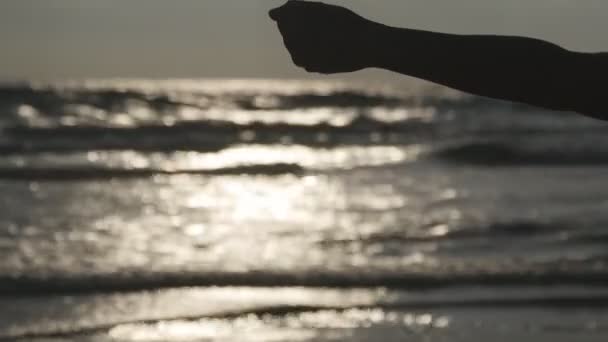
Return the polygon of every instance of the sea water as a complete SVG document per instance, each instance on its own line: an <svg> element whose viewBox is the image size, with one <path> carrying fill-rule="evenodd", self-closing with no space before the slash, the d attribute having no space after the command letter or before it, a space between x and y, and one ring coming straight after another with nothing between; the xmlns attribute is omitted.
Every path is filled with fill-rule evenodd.
<svg viewBox="0 0 608 342"><path fill-rule="evenodd" d="M0 340L65 341L513 341L606 341L608 334L608 124L577 115L479 98L412 81L392 82L241 80L94 80L74 82L3 84L0 93Z"/></svg>

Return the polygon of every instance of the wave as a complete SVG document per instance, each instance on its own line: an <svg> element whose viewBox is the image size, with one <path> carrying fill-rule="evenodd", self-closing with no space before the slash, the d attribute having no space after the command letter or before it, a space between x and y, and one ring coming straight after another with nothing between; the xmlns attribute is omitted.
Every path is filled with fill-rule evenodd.
<svg viewBox="0 0 608 342"><path fill-rule="evenodd" d="M69 104L87 104L101 109L114 110L120 110L128 107L129 101L140 101L150 106L151 108L162 109L168 106L189 106L204 109L202 98L198 101L188 102L177 101L164 94L154 94L135 90L103 89L89 90L85 88L73 88L35 87L28 85L16 85L10 86L0 86L0 105L3 106L27 104L39 110L40 112L50 114L57 114L61 112L63 107Z"/></svg>
<svg viewBox="0 0 608 342"><path fill-rule="evenodd" d="M127 169L96 167L76 168L0 168L0 179L11 180L35 180L58 181L101 180L151 177L161 175L267 175L300 174L306 170L299 165L291 164L262 164L260 165L248 165L225 168L213 169L196 169L174 170L152 169L143 168L135 169Z"/></svg>
<svg viewBox="0 0 608 342"><path fill-rule="evenodd" d="M321 270L301 273L258 271L244 273L214 272L190 274L186 273L140 274L61 276L48 277L28 275L0 276L0 296L21 296L60 294L93 294L127 292L178 288L201 287L293 287L346 289L351 288L383 288L397 290L411 290L415 291L470 287L494 287L505 288L527 286L581 286L602 288L608 286L608 273L603 269L576 269L576 265L568 269L564 265L526 270L498 271L475 273L455 273L447 272L443 274L376 272L372 271L351 273L326 271Z"/></svg>
<svg viewBox="0 0 608 342"><path fill-rule="evenodd" d="M608 164L608 150L605 146L607 141L604 128L596 131L550 132L535 130L518 131L511 128L508 132L450 132L433 122L413 119L390 123L377 120L365 115L360 115L346 125L337 126L326 123L307 125L256 122L245 124L214 120L185 122L171 126L159 125L144 125L133 127L70 126L56 127L32 127L16 126L4 129L4 134L0 140L0 152L6 156L47 153L66 153L100 151L172 152L176 151L217 152L241 144L274 145L301 145L317 148L329 148L343 146L406 146L414 144L442 145L430 157L447 162L487 166L531 165L552 166L587 166ZM463 139L473 138L479 141L453 143ZM486 141L496 136L502 137L502 141Z"/></svg>
<svg viewBox="0 0 608 342"><path fill-rule="evenodd" d="M161 323L169 325L174 322L223 321L230 321L245 318L262 317L266 320L279 320L303 314L318 314L323 315L329 313L334 315L347 314L354 311L364 311L369 313L373 310L381 310L394 312L446 309L478 309L489 308L494 309L542 307L562 310L583 308L587 310L597 308L602 309L608 307L608 295L597 295L577 296L568 296L550 297L541 296L517 299L461 300L452 300L443 302L429 301L409 301L405 303L366 305L353 306L343 305L330 306L326 305L272 305L205 315L191 315L124 320L95 324L68 325L64 328L42 329L2 335L0 333L0 341L17 341L37 339L52 339L63 338L76 339L85 335L105 333L114 328L128 326L136 326L140 328Z"/></svg>
<svg viewBox="0 0 608 342"><path fill-rule="evenodd" d="M214 92L205 93L193 89L189 91L172 91L162 90L150 91L145 89L129 88L88 88L84 86L58 86L48 85L40 87L27 84L0 85L0 105L11 105L28 104L44 112L53 113L63 105L76 103L85 104L108 110L128 107L130 101L138 101L148 104L150 108L163 109L169 106L185 106L205 109L218 103L231 104L246 110L265 110L269 109L284 110L324 107L333 107L337 108L354 107L360 108L381 106L385 107L406 106L442 106L460 103L466 106L496 105L497 101L479 97L453 98L443 98L435 96L398 96L394 94L386 94L360 89L351 89L339 87L334 89L323 88L317 91L302 90L289 94L276 92L271 90L259 90L255 91L244 89L238 91Z"/></svg>
<svg viewBox="0 0 608 342"><path fill-rule="evenodd" d="M474 142L443 149L433 153L433 157L440 160L455 163L471 164L481 166L522 166L526 165L553 166L599 166L608 165L608 148L603 144L596 145L582 144L566 144L559 142L554 146L550 147L546 144L540 146L533 144L526 146L498 142L480 143Z"/></svg>
<svg viewBox="0 0 608 342"><path fill-rule="evenodd" d="M423 232L416 235L408 235L401 232L384 232L354 239L329 239L317 242L320 245L325 246L355 243L359 245L372 245L380 243L419 243L462 240L484 238L500 239L503 238L510 239L520 237L528 238L544 234L553 234L560 231L568 230L569 226L564 223L544 223L529 221L517 221L513 222L499 222L483 226L461 227L456 229L452 228L447 233L440 235L432 235L433 224L426 227L429 232ZM567 243L574 242L586 242L584 236L580 236L580 241L574 239L569 239ZM606 243L605 240L593 241L599 243ZM604 238L608 240L608 233ZM588 240L593 240L590 236Z"/></svg>
<svg viewBox="0 0 608 342"><path fill-rule="evenodd" d="M539 307L563 310L583 308L587 310L597 308L602 309L608 307L608 296L601 294L591 295L539 296L510 299L468 299L443 301L425 300L410 300L405 302L389 303L380 303L372 305L275 305L261 306L217 313L192 315L123 319L94 324L67 324L45 329L32 329L5 334L0 333L0 341L17 341L37 339L77 339L87 335L106 333L114 328L136 326L140 328L161 323L165 324L204 321L209 322L218 321L231 321L245 318L262 317L266 320L276 320L293 319L301 314L338 315L356 312L366 312L370 314L375 310L383 310L394 314L413 311L447 309L484 309L528 308Z"/></svg>
<svg viewBox="0 0 608 342"><path fill-rule="evenodd" d="M463 110L470 109L482 110L496 107L515 110L529 110L533 108L524 104L512 103L483 97L471 96L464 96L453 98L446 98L434 96L401 96L377 94L353 90L335 90L330 92L318 93L302 93L289 95L269 94L261 98L255 94L242 97L237 101L241 109L252 110L265 110L270 109L287 110L326 107L339 108L358 108L379 107L392 108L396 107L419 108L434 108L440 111L459 109ZM267 99L261 102L260 99Z"/></svg>
<svg viewBox="0 0 608 342"><path fill-rule="evenodd" d="M123 113L135 108L145 108L150 112L159 116L183 107L204 111L213 108L237 108L247 111L272 110L279 111L289 111L299 109L330 108L354 108L363 109L376 107L391 108L401 107L406 108L435 108L438 112L469 111L486 111L497 108L508 111L540 111L529 106L481 97L463 95L449 97L430 94L415 94L406 89L384 93L363 88L333 87L323 87L314 91L304 89L291 93L278 92L268 89L210 92L200 91L195 88L188 90L151 89L133 87L129 88L121 87L92 88L82 85L63 86L57 85L34 86L29 84L11 85L0 85L0 111L11 111L20 106L29 106L41 115L55 118L68 115L74 115L74 106L84 106L107 113Z"/></svg>
<svg viewBox="0 0 608 342"><path fill-rule="evenodd" d="M305 110L319 108L347 108L396 107L408 104L400 98L351 90L336 90L325 93L299 93L290 95L270 93L250 93L246 92L232 93L207 94L194 91L184 92L152 92L135 89L101 89L45 87L35 87L27 85L19 86L0 86L0 113L5 114L3 125L18 124L29 126L33 121L48 125L59 126L66 118L77 123L106 125L120 117L123 121L127 112L129 122L156 122L161 124L165 118L170 117L179 120L177 112L183 109L197 110L197 117L204 117L207 110L232 110L237 109L254 112L262 110L279 111ZM140 118L134 112L145 113L144 117Z"/></svg>
<svg viewBox="0 0 608 342"><path fill-rule="evenodd" d="M501 135L514 138L560 132L575 140L587 134L605 135L608 127L598 125L594 121L506 102L471 96L442 97L431 94L413 94L406 89L389 92L343 87L297 88L291 92L266 89L219 90L190 88L175 89L124 87L110 82L103 87L47 85L0 85L0 146L0 154L28 154L46 152L73 152L99 150L130 150L156 152L179 151L213 152L240 143L276 144L286 141L309 146L363 145L388 144L397 145L443 141L473 136L481 139ZM478 145L455 147L439 153L440 159L485 164L508 164L532 162L546 164L558 163L555 156L542 156L508 146L485 145L486 149ZM583 158L572 158L574 163L585 164ZM606 158L591 157L604 163ZM323 108L317 111L305 110Z"/></svg>
<svg viewBox="0 0 608 342"><path fill-rule="evenodd" d="M187 151L214 152L240 143L271 144L284 143L287 138L289 143L320 147L328 147L340 145L376 145L388 140L389 135L399 134L403 139L393 139L392 143L397 144L412 143L425 136L432 136L433 125L419 120L411 120L390 124L385 123L362 115L343 126L336 126L325 123L313 125L301 125L282 123L270 124L257 122L244 125L225 121L196 121L180 123L171 126L161 125L142 125L135 127L65 126L61 127L33 127L15 126L4 129L4 141L0 141L0 151L5 154L29 154L45 152L75 152L97 150L130 150L152 152ZM371 133L376 133L376 138L372 138Z"/></svg>

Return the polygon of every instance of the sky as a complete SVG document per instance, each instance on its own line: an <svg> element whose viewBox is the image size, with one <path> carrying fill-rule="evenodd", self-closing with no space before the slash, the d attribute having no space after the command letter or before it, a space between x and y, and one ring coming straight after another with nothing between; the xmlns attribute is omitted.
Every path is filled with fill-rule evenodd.
<svg viewBox="0 0 608 342"><path fill-rule="evenodd" d="M72 79L118 77L164 78L304 78L306 74L292 65L273 23L267 17L268 10L285 2L275 0L0 0L0 79ZM608 51L608 1L604 0L350 0L346 1L335 0L327 2L346 6L371 19L395 26L458 33L525 35L552 41L574 50L595 51ZM382 77L382 71L357 73L361 77Z"/></svg>

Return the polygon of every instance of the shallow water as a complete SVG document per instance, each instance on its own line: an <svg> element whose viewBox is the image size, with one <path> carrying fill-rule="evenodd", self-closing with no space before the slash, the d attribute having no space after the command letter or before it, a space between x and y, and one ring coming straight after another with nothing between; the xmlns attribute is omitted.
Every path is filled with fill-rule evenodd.
<svg viewBox="0 0 608 342"><path fill-rule="evenodd" d="M278 81L154 81L117 80L74 83L6 85L0 89L0 151L0 215L0 338L112 341L270 340L361 341L383 340L459 341L474 338L535 341L606 340L608 267L606 229L608 202L608 125L584 117L475 98L424 85Z"/></svg>

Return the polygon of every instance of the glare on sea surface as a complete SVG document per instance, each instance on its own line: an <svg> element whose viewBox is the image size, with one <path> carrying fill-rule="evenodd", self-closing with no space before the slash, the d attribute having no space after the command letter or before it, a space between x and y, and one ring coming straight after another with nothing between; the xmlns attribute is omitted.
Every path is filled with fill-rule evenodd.
<svg viewBox="0 0 608 342"><path fill-rule="evenodd" d="M253 220L257 218L283 220L293 218L293 207L296 199L302 195L303 188L297 183L277 187L273 181L261 179L249 184L244 184L238 181L231 181L226 179L222 185L222 190L229 201L232 208L232 219L236 221ZM203 193L204 194L195 194L187 200L187 205L191 208L202 208L213 206L214 199Z"/></svg>
<svg viewBox="0 0 608 342"><path fill-rule="evenodd" d="M254 317L246 317L235 321L221 320L211 320L200 322L164 322L153 325L143 325L121 326L112 329L109 334L111 338L121 341L131 341L135 342L144 341L154 342L169 341L198 341L202 340L241 341L313 341L316 334L313 330L280 329L265 326L264 322Z"/></svg>
<svg viewBox="0 0 608 342"><path fill-rule="evenodd" d="M169 321L152 324L141 324L123 325L113 328L109 333L110 337L122 341L193 341L203 339L207 339L219 341L310 341L349 340L358 330L371 329L398 331L402 329L403 336L429 330L444 329L448 328L450 324L450 317L425 313L404 313L387 311L380 309L347 309L345 310L324 310L289 314L284 317L265 315L246 315L232 319L205 319L189 321Z"/></svg>
<svg viewBox="0 0 608 342"><path fill-rule="evenodd" d="M117 192L108 192L107 196L118 197L118 203L124 202L123 210L130 207L143 213L132 217L108 216L96 221L102 238L117 235L122 236L109 258L119 264L121 260L138 267L145 266L160 270L176 268L194 270L220 265L226 271L245 272L256 269L264 269L297 272L314 267L323 267L328 270L341 270L345 267L365 267L370 261L368 256L385 253L386 244L371 244L357 241L403 223L404 208L417 205L418 199L403 195L394 183L366 183L365 178L376 179L373 168L377 165L404 164L416 159L424 148L418 146L402 147L384 146L313 149L305 146L243 145L212 153L178 152L169 155L123 152L112 162L127 168L158 168L173 172L181 170L218 170L253 165L297 164L305 168L302 174L264 175L239 174L206 176L182 175L154 177L154 185L143 182L136 187ZM432 262L424 250L408 250L385 264L424 265ZM355 184L345 183L340 173L369 168L369 172L356 172L364 177ZM87 162L107 164L111 155L96 152L87 154ZM342 247L322 244L329 239L354 241ZM409 185L408 177L399 179ZM87 202L80 200L77 205L82 206ZM91 208L99 204L91 202Z"/></svg>
<svg viewBox="0 0 608 342"><path fill-rule="evenodd" d="M335 168L349 168L400 163L415 160L425 149L420 146L403 147L385 146L361 147L339 147L331 149L314 149L309 147L296 145L286 146L277 146L248 145L246 146L236 146L216 153L206 154L194 152L176 155L174 168L197 169L205 168L212 169L232 167L242 165L296 164L303 167L321 170Z"/></svg>
<svg viewBox="0 0 608 342"><path fill-rule="evenodd" d="M146 169L156 169L172 173L203 171L219 171L226 169L253 166L267 166L269 170L280 165L294 165L310 171L346 170L361 167L371 167L385 165L396 165L415 161L428 150L424 146L417 145L404 147L390 146L346 146L330 148L313 148L302 145L235 145L217 152L183 152L179 151L170 153L145 153L133 151L116 152L112 151L93 151L82 154L69 155L65 156L50 154L42 155L35 159L28 156L7 158L7 162L27 166L42 162L48 163L81 166L111 167L129 170ZM256 133L244 131L243 135L248 136Z"/></svg>
<svg viewBox="0 0 608 342"><path fill-rule="evenodd" d="M296 272L314 267L323 267L328 270L342 270L346 267L364 267L370 263L369 256L386 254L386 243L372 244L358 240L374 236L386 229L404 224L403 217L416 221L415 216L406 216L405 208L418 205L418 199L402 193L392 181L374 183L377 177L373 168L380 165L406 165L425 151L422 146L347 146L317 149L298 145L239 145L216 152L176 152L169 154L154 153L149 154L132 151L116 153L97 151L84 154L85 163L130 169L158 169L177 174L156 176L149 180L136 181L125 187L123 180L97 187L94 183L87 184L88 191L101 192L89 201L81 198L73 203L80 216L92 212L101 204L109 209L114 206L120 210L94 220L99 245L112 244L112 252L104 252L106 263L160 270L198 270L221 265L222 270L244 272L256 269L278 270ZM238 173L239 168L265 164L269 168L281 164L294 164L303 167L302 173L273 175ZM403 251L389 262L378 262L387 267L393 262L402 265L426 265L434 260L426 255L429 248ZM324 240L353 240L345 245L323 245ZM235 170L225 176L221 172L207 177L204 172L224 169ZM398 180L407 186L415 185L407 176ZM355 178L347 183L342 175L352 173ZM117 243L111 240L121 236ZM183 171L194 173L179 175Z"/></svg>
<svg viewBox="0 0 608 342"><path fill-rule="evenodd" d="M312 288L221 288L197 288L160 291L144 301L133 300L131 309L138 314L129 318L136 321L140 314L161 317L178 317L189 316L202 318L161 320L148 323L119 324L107 333L113 340L124 341L193 341L197 340L232 341L314 341L317 334L316 329L343 329L360 326L367 321L379 322L384 316L379 310L325 310L324 307L370 306L387 297L384 290L336 290ZM247 314L248 310L259 308L269 308L271 313L273 307L294 311L285 315L261 314ZM320 311L299 312L297 308L304 306L318 306ZM102 306L108 304L103 301Z"/></svg>

